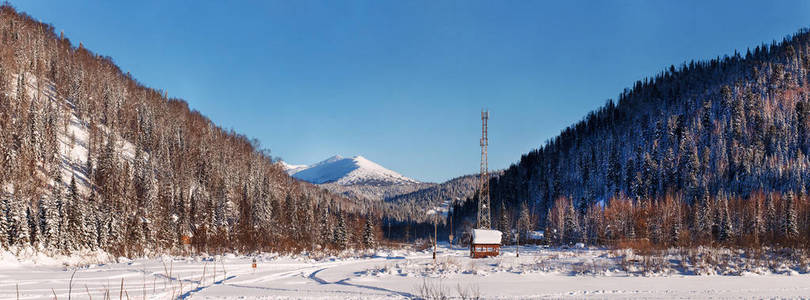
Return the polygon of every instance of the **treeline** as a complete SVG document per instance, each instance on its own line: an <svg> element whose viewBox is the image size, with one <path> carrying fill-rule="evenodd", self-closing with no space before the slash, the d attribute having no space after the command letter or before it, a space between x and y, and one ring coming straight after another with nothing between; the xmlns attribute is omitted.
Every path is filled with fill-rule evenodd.
<svg viewBox="0 0 810 300"><path fill-rule="evenodd" d="M429 222L431 216L426 214L430 210L441 206L445 201L449 203L465 199L474 194L479 183L478 175L467 175L454 178L443 183L435 185L415 191L398 195L384 199L391 212L386 215L401 221L412 220L410 221Z"/></svg>
<svg viewBox="0 0 810 300"><path fill-rule="evenodd" d="M652 78L645 78L620 94L617 102L608 99L606 105L590 113L581 121L567 128L543 146L524 155L501 176L491 181L493 224L505 214L514 223L521 205L526 205L537 219L534 228L547 227L545 220L554 221L552 228L559 229L559 199L570 202L579 220L588 220L587 210L603 210L599 214L608 215L609 208L627 202L626 213L662 214L668 197L675 199L681 212L681 232L689 232L693 241L709 238L714 241L724 240L717 234L706 235L707 226L692 223L694 208L709 207L714 214L718 203L741 201L739 205L729 205L730 218L743 215L750 199L761 199L761 195L775 195L773 202L778 211L785 195L794 195L789 203L796 208L800 235L807 233L807 216L801 213L807 202L806 192L810 185L810 161L807 154L810 150L810 98L808 94L808 79L810 68L810 33L805 29L778 42L758 46L745 52L706 61L690 62L670 67ZM614 226L605 234L606 240L636 236L642 232L617 234ZM765 232L778 237L780 221L767 223ZM645 229L637 220L622 228ZM458 212L474 219L475 212L462 210ZM760 237L760 241L775 241L779 239ZM737 236L734 241L748 239ZM583 234L593 232L580 229Z"/></svg>
<svg viewBox="0 0 810 300"><path fill-rule="evenodd" d="M80 249L102 249L117 255L133 256L153 251L173 251L185 248L187 242L194 251L257 250L283 251L329 247L340 248L368 245L368 232L379 231L380 210L367 203L355 203L314 186L292 180L257 142L235 132L222 129L180 99L167 98L166 93L146 87L118 68L110 58L94 54L81 45L75 46L61 34L57 35L51 25L42 23L4 3L0 8L0 181L0 248L28 247L57 252L68 252Z"/></svg>
<svg viewBox="0 0 810 300"><path fill-rule="evenodd" d="M810 202L805 195L797 195L790 191L784 194L755 192L750 194L747 198L731 197L723 193L710 196L706 195L696 203L686 203L676 195L669 195L654 201L635 202L622 195L609 201L606 205L594 204L583 211L575 208L574 202L567 198L558 198L546 216L545 236L551 244L570 245L581 242L596 245L611 245L668 247L673 246L688 247L698 245L716 244L751 247L766 245L777 245L797 247L806 247L810 241Z"/></svg>

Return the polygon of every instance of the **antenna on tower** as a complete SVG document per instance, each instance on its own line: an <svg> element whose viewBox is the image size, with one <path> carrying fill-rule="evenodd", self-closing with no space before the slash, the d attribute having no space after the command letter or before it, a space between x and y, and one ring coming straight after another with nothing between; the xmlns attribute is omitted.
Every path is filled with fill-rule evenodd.
<svg viewBox="0 0 810 300"><path fill-rule="evenodd" d="M478 206L477 227L480 229L491 229L490 214L490 202L489 187L488 164L488 155L487 151L488 141L488 122L489 114L488 110L482 110L481 114L482 124L482 136L480 141L481 151L480 182L479 189Z"/></svg>

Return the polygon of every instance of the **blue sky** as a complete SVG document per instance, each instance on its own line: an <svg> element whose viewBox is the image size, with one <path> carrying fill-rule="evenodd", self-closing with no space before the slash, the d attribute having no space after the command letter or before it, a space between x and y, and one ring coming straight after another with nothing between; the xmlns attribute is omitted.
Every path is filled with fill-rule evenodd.
<svg viewBox="0 0 810 300"><path fill-rule="evenodd" d="M479 172L480 108L490 108L490 168L504 168L519 160L520 155L534 149L639 79L688 60L712 58L784 37L810 24L810 1L462 1L12 1L13 6L63 31L75 43L81 42L96 53L112 57L119 66L150 87L168 90L169 96L182 98L219 125L258 139L275 155L291 163L310 164L339 153L344 156L361 155L412 178L425 181L441 181L460 175Z"/></svg>

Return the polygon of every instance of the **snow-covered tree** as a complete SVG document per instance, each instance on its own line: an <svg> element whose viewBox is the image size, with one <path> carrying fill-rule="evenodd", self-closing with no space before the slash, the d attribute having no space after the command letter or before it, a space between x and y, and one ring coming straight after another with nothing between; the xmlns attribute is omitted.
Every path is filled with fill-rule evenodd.
<svg viewBox="0 0 810 300"><path fill-rule="evenodd" d="M574 208L573 203L569 202L570 203L565 214L564 223L564 231L565 243L570 245L581 241L581 237L579 223L578 218L578 214Z"/></svg>
<svg viewBox="0 0 810 300"><path fill-rule="evenodd" d="M372 248L376 247L376 240L374 232L375 229L372 221L372 217L368 216L365 223L362 237L363 239L363 243L364 247L368 248Z"/></svg>
<svg viewBox="0 0 810 300"><path fill-rule="evenodd" d="M64 206L66 206L65 213L66 225L61 232L65 239L64 240L65 243L63 247L67 250L72 250L80 248L85 245L84 234L84 218L82 214L82 210L79 196L74 175L71 179L69 186L69 194L66 202Z"/></svg>
<svg viewBox="0 0 810 300"><path fill-rule="evenodd" d="M319 235L319 240L323 241L327 241L332 239L331 234L332 236L333 229L331 225L329 214L329 210L328 205L322 204L320 210Z"/></svg>
<svg viewBox="0 0 810 300"><path fill-rule="evenodd" d="M508 244L511 239L510 238L511 227L509 223L509 218L507 213L507 209L503 208L500 211L500 217L498 223L498 230L499 230L503 233L501 243L504 244Z"/></svg>
<svg viewBox="0 0 810 300"><path fill-rule="evenodd" d="M344 249L348 248L348 244L349 240L348 232L345 220L343 214L338 214L338 223L334 230L333 235L333 241L340 249Z"/></svg>
<svg viewBox="0 0 810 300"><path fill-rule="evenodd" d="M718 228L719 226L718 239L721 241L727 241L732 235L732 229L731 220L729 216L728 205L728 199L723 195L719 197L720 201L719 205L718 214L720 215Z"/></svg>
<svg viewBox="0 0 810 300"><path fill-rule="evenodd" d="M0 200L0 248L9 248L10 236L9 232L11 227L8 217L9 207L9 200L7 196L3 196Z"/></svg>
<svg viewBox="0 0 810 300"><path fill-rule="evenodd" d="M83 244L91 249L96 249L98 245L97 219L98 209L96 206L96 199L95 193L91 193L87 200L80 199L78 207L81 215L83 217L81 231Z"/></svg>
<svg viewBox="0 0 810 300"><path fill-rule="evenodd" d="M517 228L521 237L525 237L529 231L534 228L531 228L532 224L531 216L529 211L528 206L525 202L522 202L521 205L518 221Z"/></svg>
<svg viewBox="0 0 810 300"><path fill-rule="evenodd" d="M781 229L778 220L773 195L769 194L766 198L766 207L765 212L767 229L772 235L777 232Z"/></svg>
<svg viewBox="0 0 810 300"><path fill-rule="evenodd" d="M786 238L792 239L796 238L798 234L797 214L795 204L795 196L793 191L788 191L784 198L784 217L782 230Z"/></svg>
<svg viewBox="0 0 810 300"><path fill-rule="evenodd" d="M28 223L28 217L26 213L29 205L24 201L17 197L13 197L10 203L8 218L10 225L9 235L11 236L10 244L20 247L30 246L31 242L30 229Z"/></svg>

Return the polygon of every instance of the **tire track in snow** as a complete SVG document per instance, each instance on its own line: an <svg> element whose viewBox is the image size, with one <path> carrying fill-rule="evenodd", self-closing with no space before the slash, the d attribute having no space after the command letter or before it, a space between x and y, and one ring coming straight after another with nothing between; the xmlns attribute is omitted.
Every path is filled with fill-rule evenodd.
<svg viewBox="0 0 810 300"><path fill-rule="evenodd" d="M335 282L329 282L317 276L318 273L329 268L322 268L310 274L309 278L313 280L322 285L327 285L334 284L354 287L373 290L375 291L386 292L390 294L394 294L408 298L416 298L416 296L412 294L384 288L367 285L356 284L347 282L350 278L350 276Z"/></svg>

